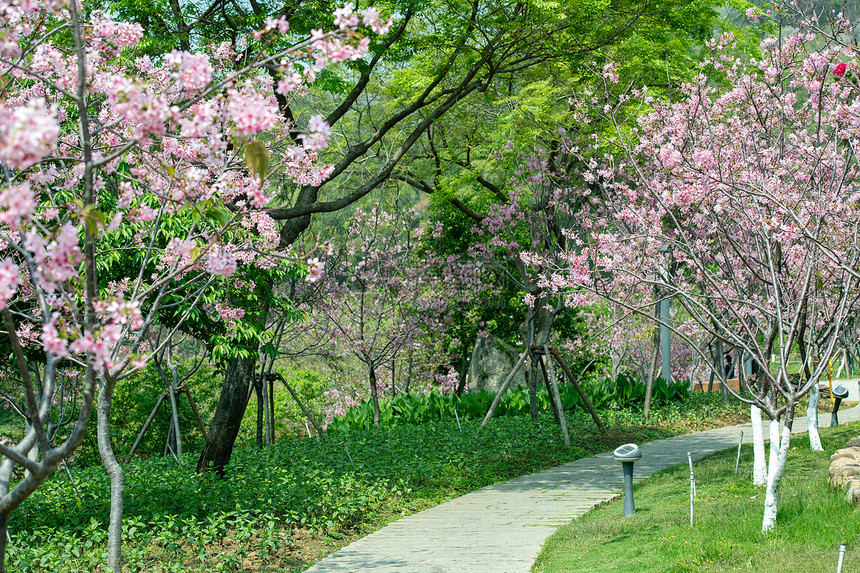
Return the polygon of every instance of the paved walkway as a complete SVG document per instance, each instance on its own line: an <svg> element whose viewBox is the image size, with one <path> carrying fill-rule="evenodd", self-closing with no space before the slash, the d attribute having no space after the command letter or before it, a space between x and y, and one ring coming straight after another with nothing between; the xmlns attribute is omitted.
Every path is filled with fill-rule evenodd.
<svg viewBox="0 0 860 573"><path fill-rule="evenodd" d="M528 573L545 541L558 527L583 514L596 505L617 498L623 486L620 464L612 459L612 453L605 453L486 487L435 507L401 519L327 557L309 569L307 573ZM752 442L751 423L664 439L641 445L642 459L635 464L634 478L637 482L666 467L687 462L687 451L691 452L694 460L738 444L740 430L744 432L744 442ZM860 406L839 413L840 422L860 420ZM806 432L806 415L795 421L794 432ZM819 415L819 426L829 427L830 415ZM852 392L858 393L857 383L851 382ZM763 429L766 440L769 434L766 423Z"/></svg>

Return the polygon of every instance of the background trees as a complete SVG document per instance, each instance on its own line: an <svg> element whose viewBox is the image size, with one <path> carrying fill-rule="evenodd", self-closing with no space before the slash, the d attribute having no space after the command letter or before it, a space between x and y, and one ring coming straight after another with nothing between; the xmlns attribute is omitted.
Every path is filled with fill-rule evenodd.
<svg viewBox="0 0 860 573"><path fill-rule="evenodd" d="M16 365L2 391L27 424L17 444L0 446L0 522L79 445L98 391L99 449L115 488L109 565L118 570L123 478L110 436L112 395L118 382L144 368L150 353L162 358L181 330L203 345L224 379L197 469L224 472L250 398L257 392L259 443L275 441L273 373L291 321L314 317L317 343L335 339L367 368L368 391L378 399L381 369L419 345L434 346L432 371L452 387L475 336L491 329L531 347L550 338L553 325L567 339L584 331L581 310L602 295L630 313L648 317L656 299L678 300L673 329L700 353L704 334L762 365L779 353L779 370L745 382L749 400L790 425L797 400L814 386L854 310L857 269L853 231L857 117L854 48L813 20L803 30L827 37L827 47L807 49L815 37L794 35L763 43L755 61L734 60L733 37L722 35L705 58L700 44L714 28L711 6L687 2L545 4L486 0L354 6L330 11L321 4L227 3L172 3L150 9L126 1L76 6L1 4L0 160L3 180L0 186L0 305L5 327L4 347ZM788 373L787 357L795 346L810 363L797 384ZM618 74L646 90L612 95ZM380 206L347 213L383 189ZM769 509L778 493L778 472L772 474ZM579 86L581 100L566 98L570 85ZM61 392L76 408L53 404ZM585 356L583 364L601 363L603 356ZM416 208L416 218L391 215ZM676 92L676 76L691 80ZM583 340L566 340L573 351Z"/></svg>
<svg viewBox="0 0 860 573"><path fill-rule="evenodd" d="M754 379L739 372L745 394L738 397L761 408L774 420L785 417L777 462L770 467L762 530L773 529L781 479L797 402L817 384L824 370L822 363L805 369L797 379L786 368L792 347L798 346L803 354L814 351L826 361L834 351L842 329L856 311L857 291L856 211L857 159L854 149L856 87L847 71L854 68L854 52L830 38L824 47L811 41L822 40L803 27L781 38L764 39L761 59L723 58L733 39L729 34L714 42L708 70L726 77L732 87L722 93L705 73L683 88L684 99L672 105L651 97L643 90L634 93L644 112L634 115L617 113L627 95L605 99L602 111L617 129L607 143L622 152L612 162L595 160L576 174L583 179L577 189L591 213L579 226L566 230L572 247L554 260L544 257L531 260L532 266L547 268L541 286L550 293L581 286L640 316L648 316L652 298L672 297L705 333L739 351L744 360L764 365ZM602 69L607 87L616 80L612 68Z"/></svg>

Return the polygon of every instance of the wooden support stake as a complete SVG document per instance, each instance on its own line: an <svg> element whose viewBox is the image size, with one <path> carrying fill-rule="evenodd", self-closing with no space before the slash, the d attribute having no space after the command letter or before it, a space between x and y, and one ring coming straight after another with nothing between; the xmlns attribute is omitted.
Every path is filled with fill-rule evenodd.
<svg viewBox="0 0 860 573"><path fill-rule="evenodd" d="M129 453L126 458L126 462L128 462L135 452L154 418L162 404L169 394L165 391L160 397L143 426Z"/></svg>
<svg viewBox="0 0 860 573"><path fill-rule="evenodd" d="M570 439L563 408L553 366L553 361L551 356L545 352L552 389L551 400L555 400L560 425L564 436L565 446L570 447Z"/></svg>
<svg viewBox="0 0 860 573"><path fill-rule="evenodd" d="M577 391L595 423L602 432L606 432L606 429L592 405L590 401L572 374L568 366L564 360L560 355L555 348L549 347L549 351L559 364L568 379L573 385L576 391Z"/></svg>
<svg viewBox="0 0 860 573"><path fill-rule="evenodd" d="M325 440L325 435L312 413L306 407L289 384L286 379L281 379L284 385L294 400L299 406L306 417L310 421L318 435L323 440Z"/></svg>
<svg viewBox="0 0 860 573"><path fill-rule="evenodd" d="M525 359L529 352L528 349L523 351L514 367L503 382L480 427L486 427L494 412L501 400L503 394L524 362Z"/></svg>
<svg viewBox="0 0 860 573"><path fill-rule="evenodd" d="M186 385L183 389L188 399L202 436L205 443L206 437L206 432L198 411L196 404L187 386Z"/></svg>

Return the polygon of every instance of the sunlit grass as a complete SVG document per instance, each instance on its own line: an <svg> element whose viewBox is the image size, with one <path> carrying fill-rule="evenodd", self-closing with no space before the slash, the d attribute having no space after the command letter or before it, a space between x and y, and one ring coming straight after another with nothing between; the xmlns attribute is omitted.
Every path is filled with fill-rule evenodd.
<svg viewBox="0 0 860 573"><path fill-rule="evenodd" d="M843 571L856 571L860 566L860 510L844 501L842 492L831 490L827 482L829 456L860 431L860 424L847 424L837 428L821 430L825 452L811 452L805 436L794 436L782 489L776 530L767 536L760 533L765 489L751 485L752 449L746 445L742 451L741 472L734 478L736 450L728 450L694 464L697 495L693 528L689 524L689 467L682 465L660 472L635 489L636 516L625 519L621 517L622 505L618 502L596 509L561 529L547 541L535 567L537 572L691 572L759 571L784 573L835 570L841 542L849 545Z"/></svg>

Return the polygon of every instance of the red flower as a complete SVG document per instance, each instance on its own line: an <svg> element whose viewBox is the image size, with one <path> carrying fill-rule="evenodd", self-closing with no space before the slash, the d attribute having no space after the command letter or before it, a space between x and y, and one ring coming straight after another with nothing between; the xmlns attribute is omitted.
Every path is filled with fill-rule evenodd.
<svg viewBox="0 0 860 573"><path fill-rule="evenodd" d="M834 68L833 73L836 77L843 77L847 69L847 64L843 62L841 63L840 63Z"/></svg>

